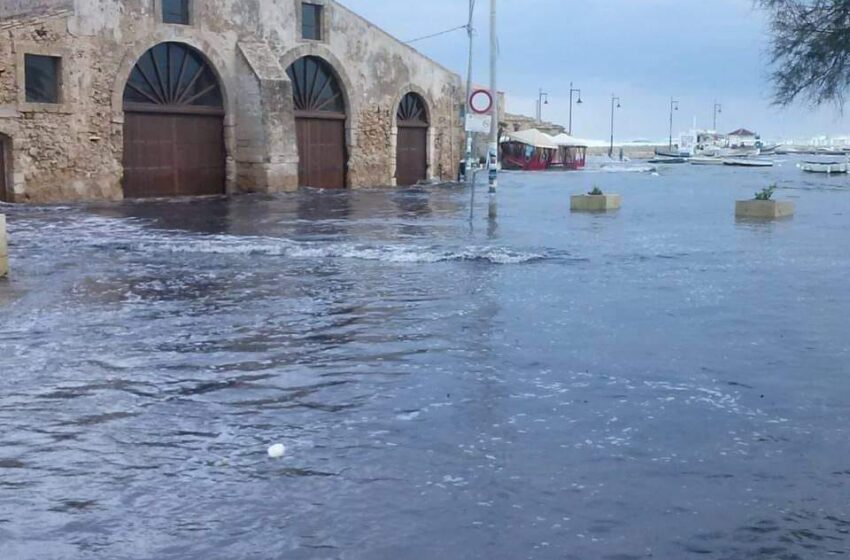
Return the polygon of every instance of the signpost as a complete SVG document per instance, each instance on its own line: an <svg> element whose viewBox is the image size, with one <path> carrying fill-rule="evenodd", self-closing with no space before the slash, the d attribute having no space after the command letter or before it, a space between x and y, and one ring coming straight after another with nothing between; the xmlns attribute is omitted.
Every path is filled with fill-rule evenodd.
<svg viewBox="0 0 850 560"><path fill-rule="evenodd" d="M476 89L470 94L469 105L471 112L478 115L489 115L492 111L494 103L494 98L490 91L482 89Z"/></svg>
<svg viewBox="0 0 850 560"><path fill-rule="evenodd" d="M492 116L488 115L482 115L471 113L466 115L465 131L469 133L480 133L489 134L492 124Z"/></svg>

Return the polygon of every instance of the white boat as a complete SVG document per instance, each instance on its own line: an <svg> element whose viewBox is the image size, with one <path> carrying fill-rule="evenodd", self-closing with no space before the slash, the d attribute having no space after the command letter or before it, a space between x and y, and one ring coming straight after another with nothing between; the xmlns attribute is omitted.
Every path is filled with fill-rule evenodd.
<svg viewBox="0 0 850 560"><path fill-rule="evenodd" d="M727 166L748 167L773 167L775 163L771 160L744 158L729 158L723 160L723 164Z"/></svg>
<svg viewBox="0 0 850 560"><path fill-rule="evenodd" d="M848 163L835 161L829 162L818 162L808 161L799 164L800 169L805 172L813 173L834 174L844 174L848 173Z"/></svg>
<svg viewBox="0 0 850 560"><path fill-rule="evenodd" d="M693 165L724 165L724 161L722 158L712 157L693 157L688 160Z"/></svg>

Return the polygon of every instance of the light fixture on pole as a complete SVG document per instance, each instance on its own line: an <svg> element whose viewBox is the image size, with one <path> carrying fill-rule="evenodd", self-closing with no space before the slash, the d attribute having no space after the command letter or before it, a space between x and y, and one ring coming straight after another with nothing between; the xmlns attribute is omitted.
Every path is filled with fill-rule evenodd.
<svg viewBox="0 0 850 560"><path fill-rule="evenodd" d="M611 101L611 118L610 137L609 158L613 158L614 138L614 124L615 102L617 109L621 108L621 101L619 97L612 94Z"/></svg>
<svg viewBox="0 0 850 560"><path fill-rule="evenodd" d="M671 98L670 107L669 133L669 143L668 148L672 151L673 143L673 118L674 110L677 111L679 110L679 102Z"/></svg>
<svg viewBox="0 0 850 560"><path fill-rule="evenodd" d="M571 81L570 86L570 102L569 117L568 134L572 136L572 122L573 100L573 93L578 93L578 99L576 104L581 105L583 102L581 96L581 89L573 89L573 84Z"/></svg>
<svg viewBox="0 0 850 560"><path fill-rule="evenodd" d="M722 114L722 105L718 103L715 101L714 105L713 116L713 128L716 133L717 131L717 116L718 114Z"/></svg>
<svg viewBox="0 0 850 560"><path fill-rule="evenodd" d="M545 103L547 106L549 102L548 99L548 93L545 92L540 88L537 103L537 122L542 124L542 107Z"/></svg>

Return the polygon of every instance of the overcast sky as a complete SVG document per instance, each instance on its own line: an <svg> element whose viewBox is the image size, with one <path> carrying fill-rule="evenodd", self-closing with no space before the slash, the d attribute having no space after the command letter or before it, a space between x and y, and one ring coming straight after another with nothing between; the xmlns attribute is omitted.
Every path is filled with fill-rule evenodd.
<svg viewBox="0 0 850 560"><path fill-rule="evenodd" d="M695 117L700 128L711 127L714 99L724 106L717 125L724 133L740 127L751 128L768 139L807 138L821 134L850 134L850 119L832 107L815 110L802 106L785 109L771 108L768 69L768 35L765 15L754 9L752 0L500 0L500 89L507 93L508 112L534 115L539 87L549 93L550 104L544 107L544 117L566 125L568 118L570 81L582 90L584 104L573 109L573 131L576 136L603 139L609 136L611 94L615 93L623 99L614 121L618 139L667 138L671 95L681 102L675 117L675 132L689 130ZM405 41L466 23L468 0L341 0L348 7ZM466 34L458 31L414 44L420 51L460 74L466 75ZM488 36L489 0L477 0L477 22L475 82L488 83Z"/></svg>

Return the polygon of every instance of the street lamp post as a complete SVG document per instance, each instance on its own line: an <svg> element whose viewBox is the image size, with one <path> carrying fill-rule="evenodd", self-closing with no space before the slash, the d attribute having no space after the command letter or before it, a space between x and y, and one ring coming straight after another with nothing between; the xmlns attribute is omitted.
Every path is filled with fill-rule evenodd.
<svg viewBox="0 0 850 560"><path fill-rule="evenodd" d="M616 108L621 108L620 98L612 93L611 104L611 120L610 137L609 158L613 158L614 136L614 122L615 102L616 104Z"/></svg>
<svg viewBox="0 0 850 560"><path fill-rule="evenodd" d="M542 107L544 103L548 105L548 93L544 92L541 87L539 90L539 94L537 104L537 119L538 123L542 123Z"/></svg>
<svg viewBox="0 0 850 560"><path fill-rule="evenodd" d="M713 128L716 133L717 131L717 116L718 114L722 114L722 105L718 103L715 100L713 111Z"/></svg>
<svg viewBox="0 0 850 560"><path fill-rule="evenodd" d="M573 93L577 93L578 97L577 104L579 105L583 103L581 96L581 89L573 89L573 84L571 81L570 86L570 98L569 119L568 134L572 136L572 123L573 101Z"/></svg>
<svg viewBox="0 0 850 560"><path fill-rule="evenodd" d="M672 151L673 143L673 118L674 110L677 111L679 110L679 102L671 98L670 107L669 130L669 143L668 148Z"/></svg>

